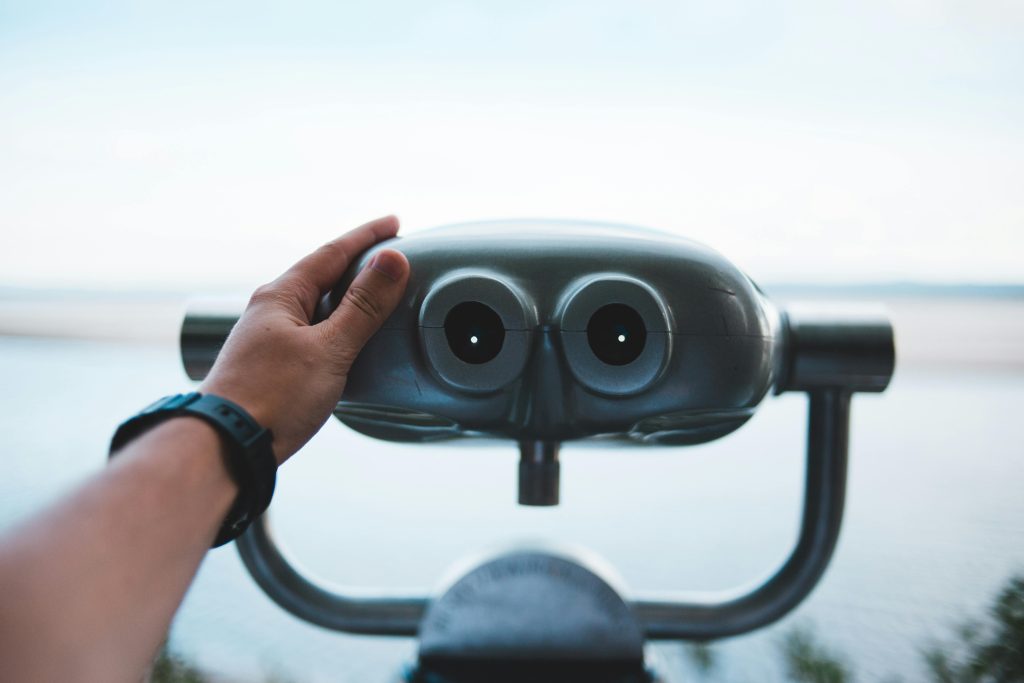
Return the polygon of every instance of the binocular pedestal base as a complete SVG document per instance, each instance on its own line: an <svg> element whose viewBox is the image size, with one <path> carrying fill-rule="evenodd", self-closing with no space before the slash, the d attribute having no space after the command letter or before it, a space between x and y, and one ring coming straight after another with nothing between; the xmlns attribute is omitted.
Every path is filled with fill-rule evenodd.
<svg viewBox="0 0 1024 683"><path fill-rule="evenodd" d="M570 553L525 550L504 554L477 565L454 582L444 593L430 603L419 631L419 667L408 680L416 682L435 681L555 681L578 680L638 683L651 681L643 666L643 633L629 606L589 559Z"/></svg>

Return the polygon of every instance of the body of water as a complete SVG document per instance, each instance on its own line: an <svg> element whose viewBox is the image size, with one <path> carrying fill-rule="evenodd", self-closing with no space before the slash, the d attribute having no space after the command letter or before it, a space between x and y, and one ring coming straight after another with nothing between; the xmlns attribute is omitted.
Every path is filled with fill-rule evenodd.
<svg viewBox="0 0 1024 683"><path fill-rule="evenodd" d="M553 510L515 505L517 453L513 447L461 445L414 446L374 442L332 421L282 472L273 510L280 536L307 569L326 580L364 588L376 586L432 591L450 566L468 554L507 543L533 540L567 542L591 548L615 566L634 596L656 591L724 591L765 577L787 555L796 535L800 504L806 402L800 395L768 399L749 425L719 442L691 448L608 450L567 446L563 452L563 504ZM910 363L900 368L888 392L854 399L848 505L842 537L830 569L809 599L781 622L760 632L714 644L715 666L709 681L783 681L779 642L793 628L805 626L848 661L861 682L900 676L909 682L925 677L921 649L954 637L958 623L981 616L1005 579L1024 568L1024 431L1018 408L1024 393L1024 373L1019 366L981 363L974 367ZM0 527L31 513L104 464L109 437L117 423L158 396L189 388L173 343L0 337L5 477L0 482ZM224 678L244 680L273 675L297 682L391 680L416 654L413 640L341 635L310 626L281 611L252 583L231 546L209 554L173 626L172 643L188 658ZM672 680L697 680L700 674L678 643L652 646L652 658Z"/></svg>

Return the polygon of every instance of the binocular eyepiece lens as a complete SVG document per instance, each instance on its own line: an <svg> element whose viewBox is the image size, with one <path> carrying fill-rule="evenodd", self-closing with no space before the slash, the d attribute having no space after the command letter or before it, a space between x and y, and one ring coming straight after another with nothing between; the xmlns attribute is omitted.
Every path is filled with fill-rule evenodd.
<svg viewBox="0 0 1024 683"><path fill-rule="evenodd" d="M457 358L469 364L482 364L494 359L501 351L505 337L505 329L501 318L493 309L479 302L472 301L458 304L449 311L444 322L445 333L450 348Z"/></svg>
<svg viewBox="0 0 1024 683"><path fill-rule="evenodd" d="M617 303L603 306L592 315L587 325L587 336L590 347L597 358L607 364L617 366L626 365L639 357L645 346L647 335L646 327L640 315L631 307Z"/></svg>

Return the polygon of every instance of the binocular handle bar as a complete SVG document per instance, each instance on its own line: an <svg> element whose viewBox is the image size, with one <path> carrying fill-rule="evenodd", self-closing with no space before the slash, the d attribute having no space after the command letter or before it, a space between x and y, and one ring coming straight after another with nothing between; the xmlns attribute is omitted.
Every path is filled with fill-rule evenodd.
<svg viewBox="0 0 1024 683"><path fill-rule="evenodd" d="M681 602L669 598L631 602L632 609L647 639L709 640L745 633L775 621L795 607L811 591L826 568L838 538L844 506L851 392L839 389L826 389L809 392L809 420L803 512L798 542L783 566L760 587L738 598L711 604ZM352 633L405 636L415 636L429 602L429 597L390 596L382 594L370 598L355 591L336 592L310 581L285 557L273 537L268 513L263 514L236 543L245 566L261 588L283 609L304 620L329 629Z"/></svg>

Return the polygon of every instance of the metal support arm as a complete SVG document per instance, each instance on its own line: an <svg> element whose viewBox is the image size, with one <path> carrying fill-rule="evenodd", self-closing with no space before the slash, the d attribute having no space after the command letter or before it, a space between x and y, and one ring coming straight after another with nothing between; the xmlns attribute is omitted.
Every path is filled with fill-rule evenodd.
<svg viewBox="0 0 1024 683"><path fill-rule="evenodd" d="M814 587L827 566L838 538L844 507L847 466L850 395L848 390L827 389L809 392L809 416L803 512L798 542L785 563L768 581L746 595L724 602L705 605L666 601L645 601L633 603L633 609L647 637L653 639L710 640L744 633L774 622L798 605Z"/></svg>
<svg viewBox="0 0 1024 683"><path fill-rule="evenodd" d="M298 618L329 629L352 633L379 635L415 636L428 604L428 598L383 595L359 596L353 591L346 595L320 586L307 579L284 555L274 540L266 512L235 542L246 567L256 582L278 605Z"/></svg>
<svg viewBox="0 0 1024 683"><path fill-rule="evenodd" d="M843 389L820 389L809 392L809 418L804 503L799 539L790 556L774 576L758 588L742 597L715 604L684 603L667 600L634 602L631 606L647 638L707 640L744 633L775 621L796 606L811 591L826 568L838 538L845 497L850 398L852 393ZM430 600L426 597L357 597L327 590L304 577L284 556L274 541L266 513L236 542L244 563L260 587L281 607L300 618L326 628L353 633L414 636Z"/></svg>

